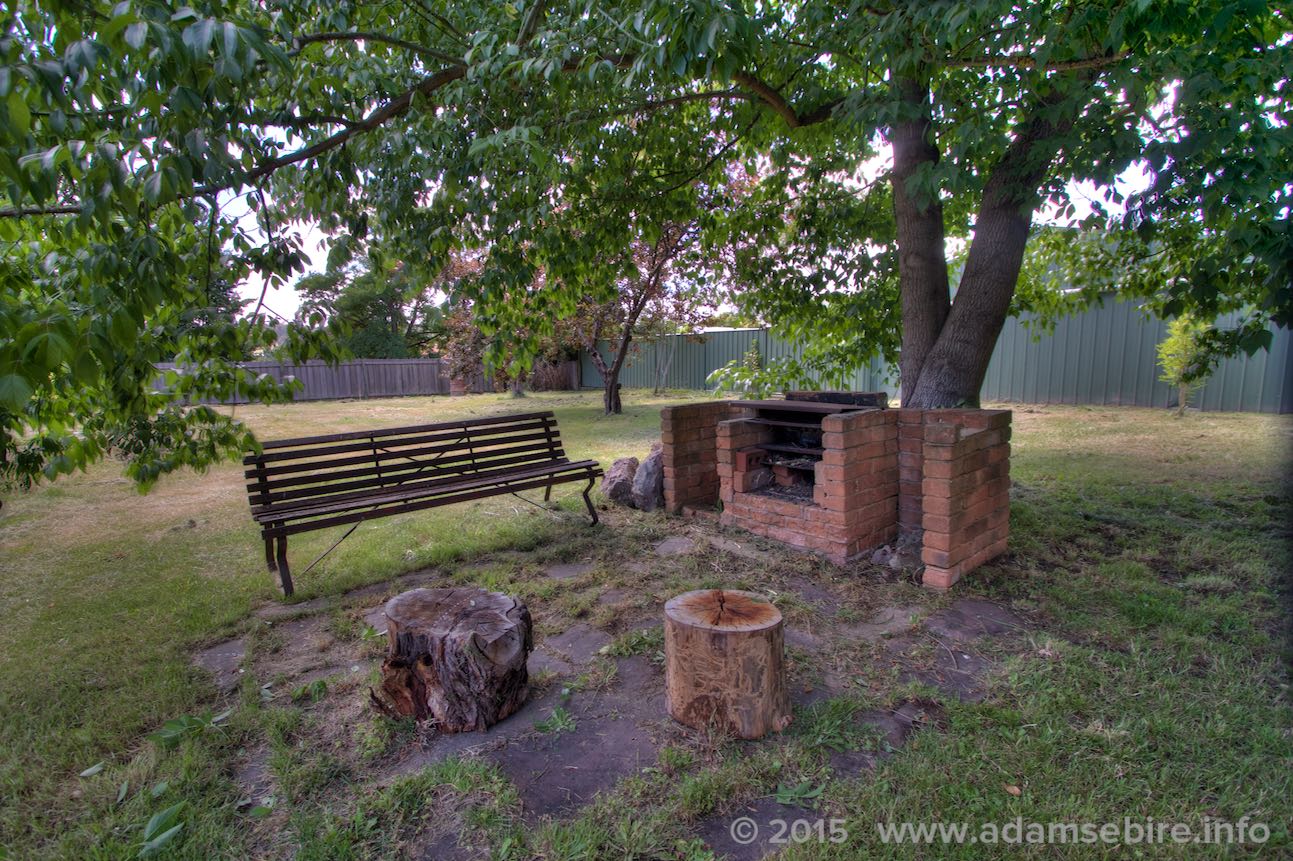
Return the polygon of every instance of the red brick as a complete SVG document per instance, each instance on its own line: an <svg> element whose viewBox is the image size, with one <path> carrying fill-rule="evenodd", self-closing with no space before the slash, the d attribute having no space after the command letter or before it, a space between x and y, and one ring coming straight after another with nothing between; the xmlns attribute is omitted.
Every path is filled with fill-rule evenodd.
<svg viewBox="0 0 1293 861"><path fill-rule="evenodd" d="M933 590L948 590L960 579L960 572L958 568L951 569L926 565L922 575L922 585Z"/></svg>

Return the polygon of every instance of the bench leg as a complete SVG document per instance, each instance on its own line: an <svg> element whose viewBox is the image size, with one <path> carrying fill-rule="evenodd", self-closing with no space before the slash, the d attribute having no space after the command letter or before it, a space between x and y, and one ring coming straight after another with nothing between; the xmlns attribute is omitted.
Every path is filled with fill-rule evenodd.
<svg viewBox="0 0 1293 861"><path fill-rule="evenodd" d="M589 482L582 495L591 518L591 526L596 526L599 521L598 515L589 495L595 484L596 478L590 478Z"/></svg>
<svg viewBox="0 0 1293 861"><path fill-rule="evenodd" d="M277 570L282 590L285 597L291 597L294 591L288 563L287 550L287 540L286 536L277 537Z"/></svg>
<svg viewBox="0 0 1293 861"><path fill-rule="evenodd" d="M265 556L268 569L271 574L276 573L277 569L277 565L274 553L274 542L272 538L264 538L265 550Z"/></svg>
<svg viewBox="0 0 1293 861"><path fill-rule="evenodd" d="M550 501L552 487L551 483L545 487L544 502L546 503Z"/></svg>

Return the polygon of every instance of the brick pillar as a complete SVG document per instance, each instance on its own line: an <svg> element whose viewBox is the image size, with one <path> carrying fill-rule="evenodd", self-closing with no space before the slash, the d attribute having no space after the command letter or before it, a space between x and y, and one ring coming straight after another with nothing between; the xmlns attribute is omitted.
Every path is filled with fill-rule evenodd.
<svg viewBox="0 0 1293 861"><path fill-rule="evenodd" d="M1009 528L1009 469L1011 412L1006 410L932 410L925 413L922 453L924 478L921 487L923 540L922 560L925 564L923 584L934 589L949 589L966 573L1005 552Z"/></svg>
<svg viewBox="0 0 1293 861"><path fill-rule="evenodd" d="M717 423L729 417L732 407L725 401L712 401L665 408L661 413L665 510L674 514L681 513L683 506L714 506L719 498L719 479L717 467Z"/></svg>
<svg viewBox="0 0 1293 861"><path fill-rule="evenodd" d="M749 492L759 484L757 476L766 470L762 468L758 457L750 455L740 450L770 441L771 433L767 427L753 424L742 417L720 421L716 426L717 458L717 471L720 481L720 498L725 506L732 502L735 494ZM772 480L769 474L768 480L761 483L767 484Z"/></svg>
<svg viewBox="0 0 1293 861"><path fill-rule="evenodd" d="M810 520L820 520L827 528L816 535L816 549L841 562L880 545L893 541L897 534L898 502L898 478L897 457L899 446L897 411L873 409L825 416L823 420L823 455L815 471L814 502L821 510L810 514Z"/></svg>

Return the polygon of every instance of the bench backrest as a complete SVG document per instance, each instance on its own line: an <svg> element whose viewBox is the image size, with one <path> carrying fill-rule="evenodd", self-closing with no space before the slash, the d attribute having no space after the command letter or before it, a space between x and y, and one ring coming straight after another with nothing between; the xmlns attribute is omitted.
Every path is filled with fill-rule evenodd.
<svg viewBox="0 0 1293 861"><path fill-rule="evenodd" d="M284 508L335 499L377 494L393 489L412 489L446 483L468 476L486 477L491 473L566 461L553 412L537 412L524 414L370 431L363 431L263 442L263 451L245 456L247 487L253 512L268 506Z"/></svg>

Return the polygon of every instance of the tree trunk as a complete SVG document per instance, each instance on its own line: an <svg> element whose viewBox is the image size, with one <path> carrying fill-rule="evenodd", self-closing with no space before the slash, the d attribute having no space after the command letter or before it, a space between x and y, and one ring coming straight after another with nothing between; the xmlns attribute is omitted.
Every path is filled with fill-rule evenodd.
<svg viewBox="0 0 1293 861"><path fill-rule="evenodd" d="M934 139L928 85L909 78L898 80L895 85L906 116L895 122L890 134L894 165L892 178L896 241L899 253L899 277L901 301L902 336L899 366L903 405L911 405L908 398L921 376L925 359L936 343L949 313L949 290L942 203L936 194L924 201L908 188L908 180L938 164L940 153Z"/></svg>
<svg viewBox="0 0 1293 861"><path fill-rule="evenodd" d="M442 732L482 731L513 713L525 702L528 690L527 658L532 648L531 617L524 604L506 595L475 588L446 588L442 589L417 589L397 595L385 605L389 644L388 656L383 665L382 698L372 695L382 710L419 720L432 719Z"/></svg>
<svg viewBox="0 0 1293 861"><path fill-rule="evenodd" d="M1188 402L1189 388L1188 384L1181 383L1178 387L1178 403L1175 416L1179 418L1184 416Z"/></svg>
<svg viewBox="0 0 1293 861"><path fill-rule="evenodd" d="M902 405L924 409L978 405L983 380L1015 291L1037 201L1039 185L1057 152L1056 139L1072 126L1077 100L1065 106L1063 90L1044 96L1027 120L1023 121L984 186L972 240L956 295L933 343L919 356L909 359L921 369L915 380L906 376L907 328L914 322L919 333L926 330L919 316L935 310L932 294L912 296L914 321L908 319L908 283L903 281L903 312Z"/></svg>
<svg viewBox="0 0 1293 861"><path fill-rule="evenodd" d="M782 731L791 721L790 699L784 676L783 624L781 614L773 605L752 594L734 590L704 590L685 593L668 601L665 607L666 692L669 715L681 723L699 729L712 724L743 739L759 738L771 731Z"/></svg>

